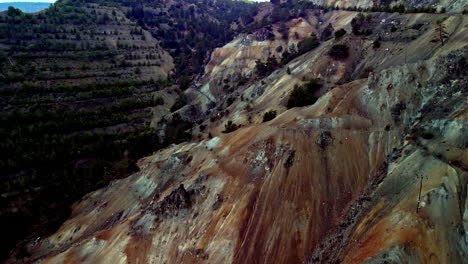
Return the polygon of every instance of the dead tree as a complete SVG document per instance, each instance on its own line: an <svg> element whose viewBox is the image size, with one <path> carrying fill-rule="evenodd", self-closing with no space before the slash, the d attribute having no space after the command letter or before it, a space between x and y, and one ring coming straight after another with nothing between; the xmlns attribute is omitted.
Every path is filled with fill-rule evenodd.
<svg viewBox="0 0 468 264"><path fill-rule="evenodd" d="M423 183L423 176L421 175L417 175L420 179L420 183L419 190L418 199L416 209L416 213L419 213L420 208L421 196L422 189Z"/></svg>

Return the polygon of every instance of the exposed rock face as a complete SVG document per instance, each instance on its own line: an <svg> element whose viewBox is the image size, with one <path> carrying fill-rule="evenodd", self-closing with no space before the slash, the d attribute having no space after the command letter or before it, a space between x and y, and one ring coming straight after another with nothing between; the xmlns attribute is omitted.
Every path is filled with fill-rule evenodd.
<svg viewBox="0 0 468 264"><path fill-rule="evenodd" d="M251 34L242 34L232 41L224 46L214 50L208 63L205 67L205 71L197 83L198 89L187 91L197 97L192 103L199 102L204 105L217 101L231 91L236 90L243 79L249 79L254 75L253 71L257 60L266 61L269 56L274 56L279 59L282 52L292 47L296 47L297 43L315 31L316 24L318 23L314 16L309 19L301 18L293 19L287 23L289 30L289 35L288 40L284 40L276 25L269 27L263 28Z"/></svg>
<svg viewBox="0 0 468 264"><path fill-rule="evenodd" d="M388 43L379 51L361 48L372 41L348 36L343 39L355 49L347 61L334 61L325 55L334 40L324 43L315 50L297 58L260 81L240 88L241 94L249 97L255 111L278 107L282 110L276 118L268 122L248 125L228 134L221 134L212 123L213 138L169 147L139 161L141 171L86 196L74 206L72 215L56 233L30 244L28 249L32 255L26 262L58 263L69 262L110 263L386 263L463 263L468 252L467 238L468 206L467 201L468 165L466 124L468 118L466 63L468 57L465 16L451 16L446 23L452 35L444 46L430 43L432 32L428 27L408 43L400 39L411 32L400 33L400 38L387 34ZM207 84L218 82L230 74L251 70L251 62L276 48L278 39L261 42L244 35L214 52L200 83ZM281 104L294 84L318 75L328 82L319 100L311 106L286 110ZM404 15L382 14L378 19L405 25L423 23L432 24L440 15L423 17ZM332 20L335 30L348 26L356 12L331 12L321 19L325 28ZM366 65L374 68L367 77L343 84L345 72L356 77ZM232 103L227 118L241 117L245 103ZM305 36L320 29L310 18L308 25ZM203 90L208 96L223 95L221 91L209 87ZM381 22L378 28L387 28L387 22ZM286 67L291 67L291 74L286 74Z"/></svg>
<svg viewBox="0 0 468 264"><path fill-rule="evenodd" d="M307 263L387 263L465 263L468 252L467 235L466 231L467 213L468 156L466 151L467 135L466 131L467 119L466 89L468 80L461 73L467 58L466 48L429 63L421 63L397 69L390 69L370 79L369 87L376 91L390 81L395 74L412 85L412 81L425 81L414 94L402 91L397 96L412 108L402 111L401 119L406 127L401 135L402 142L396 147L390 156L385 171L353 206L341 228L310 256ZM411 68L426 79L413 78ZM437 65L442 69L434 69L430 65ZM386 93L381 90L382 96Z"/></svg>
<svg viewBox="0 0 468 264"><path fill-rule="evenodd" d="M444 23L451 36L448 42L443 45L433 41L435 24L437 20L447 16L443 14L420 14L372 13L372 23L373 33L365 38L351 34L351 21L359 12L335 11L322 14L311 13L307 18L294 19L288 22L290 36L286 42L278 33L273 41L254 42L254 35L242 35L226 45L214 51L202 77L198 81L198 86L186 92L194 99L190 102L199 105L202 113L207 114L205 125L212 135L218 135L224 130L224 126L228 120L241 125L262 122L263 113L272 109L280 113L286 110L288 96L295 85L299 85L312 78L319 78L323 84L322 90L317 91L317 97L341 84L354 80L363 78L394 66L426 60L430 58L465 46L468 19L461 15L448 16ZM317 48L291 61L264 78L257 80L254 70L256 60L265 61L269 55L281 57L281 53L275 53L277 45L282 45L284 51L287 46L293 46L312 33L320 34L331 24L335 31L345 29L348 33L340 39L333 38L322 42ZM349 48L349 58L342 60L336 60L327 55L333 45L345 43ZM242 84L235 76L253 77L252 81ZM373 41L380 37L382 44L380 48L373 48ZM392 110L397 114L404 106L396 102ZM341 122L341 120L328 119L327 122ZM393 89L390 84L386 89ZM299 39L294 38L297 32ZM278 25L273 25L274 31Z"/></svg>
<svg viewBox="0 0 468 264"><path fill-rule="evenodd" d="M468 160L466 151L467 83L465 72L467 52L466 48L427 61L393 67L362 80L339 86L327 93L313 106L288 110L270 122L247 127L207 141L179 145L159 152L140 161L141 172L88 195L74 207L72 216L55 234L37 241L30 249L33 255L28 261L40 260L44 263L80 262L133 263L299 263L303 261L326 263L380 263L384 261L434 263L462 263L467 253L465 228L468 214L466 198ZM391 108L403 102L407 107L398 112L400 121L396 123Z"/></svg>

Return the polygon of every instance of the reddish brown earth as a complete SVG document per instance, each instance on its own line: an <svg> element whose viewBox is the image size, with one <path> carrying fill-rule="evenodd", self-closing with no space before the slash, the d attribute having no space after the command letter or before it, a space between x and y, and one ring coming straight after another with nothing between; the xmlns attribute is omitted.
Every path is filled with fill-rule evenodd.
<svg viewBox="0 0 468 264"><path fill-rule="evenodd" d="M287 76L282 69L265 78L265 93L252 102L254 109L281 109L278 116L270 122L249 124L229 134L220 133L221 123L211 124L214 138L172 146L139 161L141 171L125 179L115 181L105 188L89 194L74 206L72 215L55 234L39 238L27 247L33 255L24 262L62 263L387 263L466 263L468 249L466 229L468 225L468 206L467 201L468 165L466 124L468 115L466 65L467 54L466 19L462 16L454 16L448 20L453 31L451 39L443 46L436 46L426 58L418 52L408 64L402 54L388 57L394 60L370 73L369 77L339 85L332 80L333 84L314 105L286 110L281 101L300 77L315 74L311 69L320 69L331 62L323 56L330 42L292 61L292 74ZM353 67L349 61L329 65L339 73ZM241 102L232 104L230 117L240 116ZM431 33L427 31L412 44L427 43ZM403 43L386 43L390 49ZM216 74L216 66L210 65L211 74ZM253 85L245 89L246 93L254 89ZM375 56L386 57L380 50ZM424 44L432 48L437 44Z"/></svg>
<svg viewBox="0 0 468 264"><path fill-rule="evenodd" d="M461 78L467 50L461 50L433 61L392 68L369 78L340 86L330 91L311 107L291 109L270 122L251 126L208 140L174 146L139 161L142 171L88 195L74 206L72 215L55 234L38 240L30 246L34 256L26 261L40 260L44 263L297 263L304 261L357 263L374 261L392 257L414 258L423 263L462 263L466 249L464 227L466 220L467 154L462 144L466 144L466 80ZM424 176L420 209L416 211L419 183L417 175ZM425 76L426 86L410 92L406 85L422 82L421 74ZM398 102L406 104L396 123L394 105ZM431 132L434 137L422 136L422 130ZM391 82L394 88L386 89Z"/></svg>

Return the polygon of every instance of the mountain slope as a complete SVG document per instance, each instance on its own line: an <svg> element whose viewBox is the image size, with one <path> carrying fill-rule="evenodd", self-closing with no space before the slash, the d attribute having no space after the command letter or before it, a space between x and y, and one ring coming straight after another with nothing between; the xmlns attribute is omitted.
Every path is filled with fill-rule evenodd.
<svg viewBox="0 0 468 264"><path fill-rule="evenodd" d="M211 135L217 135L223 131L228 120L238 125L245 125L261 122L263 115L266 111L274 110L280 113L287 109L289 95L296 85L303 85L313 78L319 78L323 86L312 93L318 97L337 85L368 76L368 75L396 65L428 59L432 56L445 53L449 50L458 49L465 45L465 26L467 22L465 16L460 15L448 16L440 14L421 14L369 13L365 15L371 17L370 27L373 32L366 36L353 34L352 22L360 13L345 11L321 12L312 9L305 17L291 19L286 24L289 36L286 40L278 30L282 23L273 24L269 30L261 29L250 34L241 35L232 42L214 51L211 60L207 65L204 73L186 93L186 96L192 103L178 112L190 114L195 105L199 114L207 116L199 128L207 127ZM287 50L294 50L304 38L313 34L320 36L331 26L332 36L325 40L321 40L319 45L308 52L288 62L277 65L265 76L259 75L256 66L258 60L265 61L272 56L282 61ZM448 17L443 23L450 35L448 43L433 42L437 20ZM331 48L339 44L347 44L349 56L343 59L336 59L329 55ZM343 29L347 34L335 39L333 34ZM272 32L270 39L262 39L266 32ZM375 40L379 40L379 47L374 47Z"/></svg>
<svg viewBox="0 0 468 264"><path fill-rule="evenodd" d="M255 5L229 1L211 3L187 1L182 3L145 1L86 1L64 0L37 14L26 14L14 8L0 14L0 149L0 177L2 181L0 185L0 225L7 239L3 240L0 252L0 260L18 239L50 232L70 214L69 205L88 192L104 186L113 179L125 177L138 170L135 164L136 160L162 147L190 139L191 135L186 130L193 126L191 122L166 122L163 137L153 129L154 122L171 112L180 91L197 69L186 70L174 67L189 64L196 54L201 54L197 65L201 63L209 49L225 42L234 33L220 34L220 29L235 23L239 17L248 18ZM207 40L209 45L193 47L201 38ZM199 10L206 8L206 15ZM183 24L184 19L191 24Z"/></svg>
<svg viewBox="0 0 468 264"><path fill-rule="evenodd" d="M466 15L461 15L334 11L267 5L251 9L233 2L168 1L116 2L102 0L95 2L62 1L49 11L32 16L13 10L2 15L1 38L4 53L2 67L2 142L2 165L8 172L1 196L2 216L17 216L13 222L9 217L1 226L16 236L21 229L35 237L19 245L8 261L91 262L246 263L281 263L320 262L373 263L398 259L460 263L466 251L465 215L466 207L466 137L463 129L466 115L466 78L463 74L466 58ZM136 171L134 160L166 145L171 146L139 161L140 171L85 196L74 205L69 219L57 231L41 228L68 218L67 206L83 194ZM430 205L436 188L445 197L444 206ZM235 39L207 56L210 49L241 32ZM448 38L438 39L435 34L442 26ZM20 221L36 215L39 222L25 224ZM395 193L395 186L404 186L405 192ZM387 231L388 227L399 226L403 229ZM443 211L449 218L436 217ZM426 233L433 235L415 240Z"/></svg>
<svg viewBox="0 0 468 264"><path fill-rule="evenodd" d="M312 106L287 110L271 121L247 126L236 131L207 140L177 145L160 151L140 161L141 172L88 195L74 207L71 218L54 234L30 244L28 248L33 255L28 261L41 259L45 263L58 263L66 261L111 262L228 263L287 263L313 262L376 263L392 260L399 262L413 260L456 263L463 263L466 252L466 184L467 180L466 139L464 128L466 121L466 77L464 71L467 55L464 27L457 27L457 34L444 47L435 51L430 58L410 63L404 63L371 73L368 78L334 86ZM313 55L320 50L314 50L292 61L291 65L304 68L312 62L323 57ZM282 73L275 72L266 79L278 78ZM423 184L418 205L420 177ZM267 83L266 91L273 88Z"/></svg>
<svg viewBox="0 0 468 264"><path fill-rule="evenodd" d="M440 9L444 7L450 12L461 12L467 9L468 7L466 2L461 0L432 0L428 1L412 0L387 0L383 1L371 0L340 0L336 1L326 0L306 0L320 6L330 6L342 8L367 8L383 6L391 6L403 4L408 8L429 7L435 7Z"/></svg>
<svg viewBox="0 0 468 264"><path fill-rule="evenodd" d="M448 180L429 206L422 206L420 215L433 221L419 227L402 223L408 231L424 234L435 226L444 225L444 218L436 217L438 210L452 210L454 220L459 219L465 210L466 190L457 196L457 189L466 188L466 162L458 145L464 144L460 120L465 115L466 81L460 79L463 67L454 69L453 74L446 75L448 64L465 60L460 51L438 60L439 69L431 68L432 63L421 63L389 70L366 81L360 81L335 88L313 107L289 110L271 122L242 129L231 134L198 143L186 144L167 149L140 161L141 172L85 197L74 209L71 219L62 226L57 233L36 243L31 250L34 256L45 257L44 263L57 263L67 260L76 260L94 262L106 261L212 263L255 263L263 262L299 263L328 235L351 223L342 220L347 210L361 211L351 201L378 206L379 215L389 213L389 219L395 219L390 208L400 199L403 207L414 215L417 201L415 197L418 184L417 175L404 167L407 162L426 178L422 199L438 191L439 185L444 178ZM394 232L386 233L392 238L382 244L366 241L366 233L357 235L356 240L345 240L342 251L354 253L341 255L346 263L357 263L392 245L409 250L415 247L410 256L424 260L429 256L443 262L447 252L451 263L461 263L466 248L462 243L465 233L450 231L455 245L460 241L461 251L449 246L425 253L423 245L431 245L447 232L442 229L433 236L424 237L424 244L414 242L411 247ZM435 148L447 136L453 141L437 148L447 154L434 161L420 153L425 150L413 143L402 147L405 126L417 130L426 123L433 125L424 129L437 134L433 140L415 131L414 140L427 148ZM409 106L401 115L402 124L390 130L383 129L386 122L393 123L392 104L380 107L388 98ZM408 91L403 80L413 77L412 84L428 80L424 89L414 93ZM446 102L438 100L440 94L456 95L447 97L453 107L453 114L440 116ZM399 194L383 204L377 202L393 192L400 181L406 182L408 191L396 190ZM428 67L427 79L420 79L413 74L423 67ZM366 196L359 198L369 180L376 181ZM422 103L430 97L431 109L415 103L417 99ZM384 82L394 85L389 98ZM331 105L333 110L326 115L322 110L324 105ZM448 169L450 173L445 176L435 171ZM441 78L447 78L447 84L439 88ZM447 199L448 208L439 203L439 199ZM424 113L420 122L413 122L420 113ZM362 226L357 224L354 232L362 232ZM362 217L364 224L369 225L368 217ZM328 263L328 259L318 258L323 263ZM450 198L441 198L447 191ZM368 244L374 251L365 250ZM460 80L453 85L449 80ZM331 245L330 252L335 252L335 247ZM338 240L347 237L340 234Z"/></svg>

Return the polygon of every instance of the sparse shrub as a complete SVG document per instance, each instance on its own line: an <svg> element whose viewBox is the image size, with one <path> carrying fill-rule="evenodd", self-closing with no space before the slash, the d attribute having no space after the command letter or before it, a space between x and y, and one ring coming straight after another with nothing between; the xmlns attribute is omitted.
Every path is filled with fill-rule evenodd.
<svg viewBox="0 0 468 264"><path fill-rule="evenodd" d="M231 121L230 119L225 125L225 130L221 132L224 133L230 133L238 129L241 126L239 126Z"/></svg>
<svg viewBox="0 0 468 264"><path fill-rule="evenodd" d="M434 138L434 134L432 132L428 131L423 131L420 136L424 139L429 140L433 138Z"/></svg>
<svg viewBox="0 0 468 264"><path fill-rule="evenodd" d="M281 23L278 29L278 32L281 33L282 37L283 40L287 40L288 38L289 33L289 29L286 25L285 23Z"/></svg>
<svg viewBox="0 0 468 264"><path fill-rule="evenodd" d="M272 120L276 117L277 113L275 110L271 110L269 111L264 113L263 120L263 122L266 122Z"/></svg>
<svg viewBox="0 0 468 264"><path fill-rule="evenodd" d="M178 110L184 106L186 105L185 99L182 96L178 98L175 103L171 106L170 111L173 112L174 112Z"/></svg>
<svg viewBox="0 0 468 264"><path fill-rule="evenodd" d="M337 40L341 38L342 37L347 34L346 30L345 29L341 29L339 30L334 33L335 37L336 40L337 38Z"/></svg>
<svg viewBox="0 0 468 264"><path fill-rule="evenodd" d="M256 63L255 70L259 76L264 76L270 73L276 69L279 65L278 61L277 60L274 56L269 56L271 57L268 57L266 62L265 63L260 60L257 60Z"/></svg>
<svg viewBox="0 0 468 264"><path fill-rule="evenodd" d="M183 75L183 76L179 78L180 88L182 90L186 90L190 85L192 80L190 76L186 75Z"/></svg>
<svg viewBox="0 0 468 264"><path fill-rule="evenodd" d="M370 15L365 16L361 13L360 13L354 18L353 18L351 22L353 34L358 35L364 35L366 36L372 34L373 29L371 25L372 21L372 16Z"/></svg>
<svg viewBox="0 0 468 264"><path fill-rule="evenodd" d="M323 30L320 36L320 40L323 41L325 41L331 39L334 32L334 29L330 22L327 27Z"/></svg>
<svg viewBox="0 0 468 264"><path fill-rule="evenodd" d="M317 100L318 99L314 94L322 85L320 84L319 79L313 79L311 80L305 84L300 86L296 85L293 89L289 97L287 104L287 108L289 109L295 107L300 107L309 105L314 104Z"/></svg>
<svg viewBox="0 0 468 264"><path fill-rule="evenodd" d="M380 39L376 39L373 43L373 48L376 49L380 48L381 44L379 40Z"/></svg>
<svg viewBox="0 0 468 264"><path fill-rule="evenodd" d="M164 104L164 100L161 96L157 96L154 100L154 105L162 105Z"/></svg>
<svg viewBox="0 0 468 264"><path fill-rule="evenodd" d="M368 78L368 77L371 72L373 72L374 69L373 68L369 66L370 67L366 67L362 72L359 77L360 79L364 78Z"/></svg>
<svg viewBox="0 0 468 264"><path fill-rule="evenodd" d="M420 23L416 24L414 24L411 28L415 30L420 30L422 26L423 28L424 24Z"/></svg>
<svg viewBox="0 0 468 264"><path fill-rule="evenodd" d="M311 36L306 38L300 42L299 41L298 47L298 51L299 55L301 55L305 53L314 49L320 45L320 43L317 37L313 32L311 35Z"/></svg>
<svg viewBox="0 0 468 264"><path fill-rule="evenodd" d="M414 8L406 10L406 13L436 13L437 9L432 7L416 7L418 8Z"/></svg>
<svg viewBox="0 0 468 264"><path fill-rule="evenodd" d="M235 99L236 98L232 96L228 98L227 97L226 103L226 107L230 106L233 102L234 104Z"/></svg>
<svg viewBox="0 0 468 264"><path fill-rule="evenodd" d="M347 45L343 44L335 44L337 45L333 45L330 50L329 53L330 56L336 59L344 59L348 57L349 55L349 49Z"/></svg>
<svg viewBox="0 0 468 264"><path fill-rule="evenodd" d="M327 130L323 130L325 131L321 131L316 140L316 144L321 148L324 149L329 145L331 144L333 140L331 132Z"/></svg>
<svg viewBox="0 0 468 264"><path fill-rule="evenodd" d="M406 108L406 104L404 102L400 102L396 104L389 110L391 110L391 114L393 119L395 123L399 123L401 121L401 117L400 116Z"/></svg>

